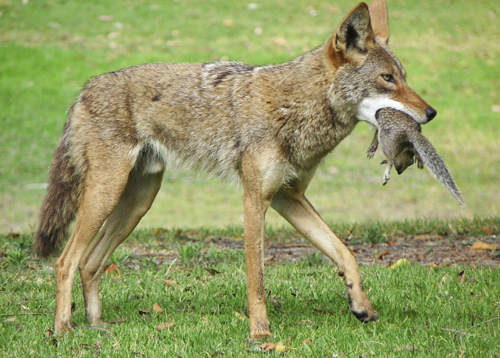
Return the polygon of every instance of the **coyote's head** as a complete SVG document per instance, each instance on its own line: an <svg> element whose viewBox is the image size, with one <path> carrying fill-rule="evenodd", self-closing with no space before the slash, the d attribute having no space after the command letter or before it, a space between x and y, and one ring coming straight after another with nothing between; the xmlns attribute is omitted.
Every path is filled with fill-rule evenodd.
<svg viewBox="0 0 500 358"><path fill-rule="evenodd" d="M333 106L352 105L357 106L357 118L368 122L377 127L375 115L378 110L385 107L390 107L406 113L419 123L426 123L435 117L436 111L428 104L413 90L406 84L406 73L401 63L388 48L389 33L385 0L375 0L369 8L364 2L356 6L340 25L326 46L328 58L333 67L335 74L330 93L330 99Z"/></svg>

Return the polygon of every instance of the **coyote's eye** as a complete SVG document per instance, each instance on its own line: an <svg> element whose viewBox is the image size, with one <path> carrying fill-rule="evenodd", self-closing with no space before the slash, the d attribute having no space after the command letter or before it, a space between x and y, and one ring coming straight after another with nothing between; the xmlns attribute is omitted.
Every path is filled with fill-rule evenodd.
<svg viewBox="0 0 500 358"><path fill-rule="evenodd" d="M385 74L381 74L381 76L385 81L393 83L395 82L393 75L391 74L383 73Z"/></svg>

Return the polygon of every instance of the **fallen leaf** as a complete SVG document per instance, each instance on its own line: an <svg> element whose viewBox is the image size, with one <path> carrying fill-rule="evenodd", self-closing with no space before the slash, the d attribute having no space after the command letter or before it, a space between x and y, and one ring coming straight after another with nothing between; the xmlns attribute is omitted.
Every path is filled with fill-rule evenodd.
<svg viewBox="0 0 500 358"><path fill-rule="evenodd" d="M244 321L246 320L246 316L245 316L239 312L235 311L234 314L239 320Z"/></svg>
<svg viewBox="0 0 500 358"><path fill-rule="evenodd" d="M44 334L46 338L48 338L52 337L54 333L53 332L51 329L49 329L44 333L46 334Z"/></svg>
<svg viewBox="0 0 500 358"><path fill-rule="evenodd" d="M288 351L289 349L289 347L287 347L280 342L276 345L276 346L274 350L274 351L278 353L282 353Z"/></svg>
<svg viewBox="0 0 500 358"><path fill-rule="evenodd" d="M177 285L177 282L175 280L171 280L165 279L163 280L166 285L169 286L173 286Z"/></svg>
<svg viewBox="0 0 500 358"><path fill-rule="evenodd" d="M155 326L156 329L159 330L164 330L169 328L173 326L174 326L175 323L173 322L164 322Z"/></svg>
<svg viewBox="0 0 500 358"><path fill-rule="evenodd" d="M301 344L308 345L311 343L311 339L310 338L307 338L301 342L303 343Z"/></svg>
<svg viewBox="0 0 500 358"><path fill-rule="evenodd" d="M164 310L158 303L154 303L153 306L153 311L156 313L160 313L164 311Z"/></svg>
<svg viewBox="0 0 500 358"><path fill-rule="evenodd" d="M483 226L481 228L486 235L489 236L493 235L494 229L493 231L493 227Z"/></svg>
<svg viewBox="0 0 500 358"><path fill-rule="evenodd" d="M7 323L12 323L16 321L16 317L11 317L6 319L2 322Z"/></svg>
<svg viewBox="0 0 500 358"><path fill-rule="evenodd" d="M470 248L472 250L494 250L496 249L496 245L476 240Z"/></svg>
<svg viewBox="0 0 500 358"><path fill-rule="evenodd" d="M223 25L227 27L229 27L233 25L234 23L235 22L231 19L226 19L224 20L223 21Z"/></svg>
<svg viewBox="0 0 500 358"><path fill-rule="evenodd" d="M163 234L167 232L167 230L163 228L153 228L151 231L154 236L158 236Z"/></svg>
<svg viewBox="0 0 500 358"><path fill-rule="evenodd" d="M275 350L274 349L277 343L271 342L265 342L259 346L262 350L269 351Z"/></svg>
<svg viewBox="0 0 500 358"><path fill-rule="evenodd" d="M105 266L104 271L105 272L108 274L113 275L120 275L120 271L118 267L115 263L111 263L110 265Z"/></svg>
<svg viewBox="0 0 500 358"><path fill-rule="evenodd" d="M258 347L262 349L262 350L270 352L273 351L279 353L283 353L290 349L281 342L265 342Z"/></svg>
<svg viewBox="0 0 500 358"><path fill-rule="evenodd" d="M402 266L409 265L409 261L405 258L401 258L403 259L399 259L388 267L391 269L393 269Z"/></svg>
<svg viewBox="0 0 500 358"><path fill-rule="evenodd" d="M384 256L390 253L388 250L385 250L381 252L376 255L376 259L378 260L382 260L383 256Z"/></svg>

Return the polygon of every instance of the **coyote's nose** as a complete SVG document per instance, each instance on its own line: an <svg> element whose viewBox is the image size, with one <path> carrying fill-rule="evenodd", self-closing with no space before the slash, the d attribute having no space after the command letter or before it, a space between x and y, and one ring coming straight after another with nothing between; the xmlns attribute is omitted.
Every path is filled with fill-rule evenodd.
<svg viewBox="0 0 500 358"><path fill-rule="evenodd" d="M430 121L436 116L437 112L434 108L430 107L428 107L425 112L426 114L427 120Z"/></svg>

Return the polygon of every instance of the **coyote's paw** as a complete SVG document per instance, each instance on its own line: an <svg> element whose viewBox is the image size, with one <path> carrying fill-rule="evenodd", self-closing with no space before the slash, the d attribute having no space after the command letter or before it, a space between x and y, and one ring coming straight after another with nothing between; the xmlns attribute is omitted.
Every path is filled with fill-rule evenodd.
<svg viewBox="0 0 500 358"><path fill-rule="evenodd" d="M351 310L351 311L360 322L366 323L373 322L378 320L378 315L376 311L374 310L364 310L360 312L355 311Z"/></svg>
<svg viewBox="0 0 500 358"><path fill-rule="evenodd" d="M75 327L76 327L76 324L75 324L70 321L66 321L68 322L55 322L54 327L54 333L57 334L62 334L66 333L70 331Z"/></svg>
<svg viewBox="0 0 500 358"><path fill-rule="evenodd" d="M378 315L376 311L373 307L371 303L368 299L363 289L356 294L353 292L348 293L348 300L351 311L356 318L360 321L366 323L378 320Z"/></svg>
<svg viewBox="0 0 500 358"><path fill-rule="evenodd" d="M269 323L267 319L256 319L255 321L251 319L250 326L250 338L253 339L263 339L271 337L271 333L269 327Z"/></svg>

